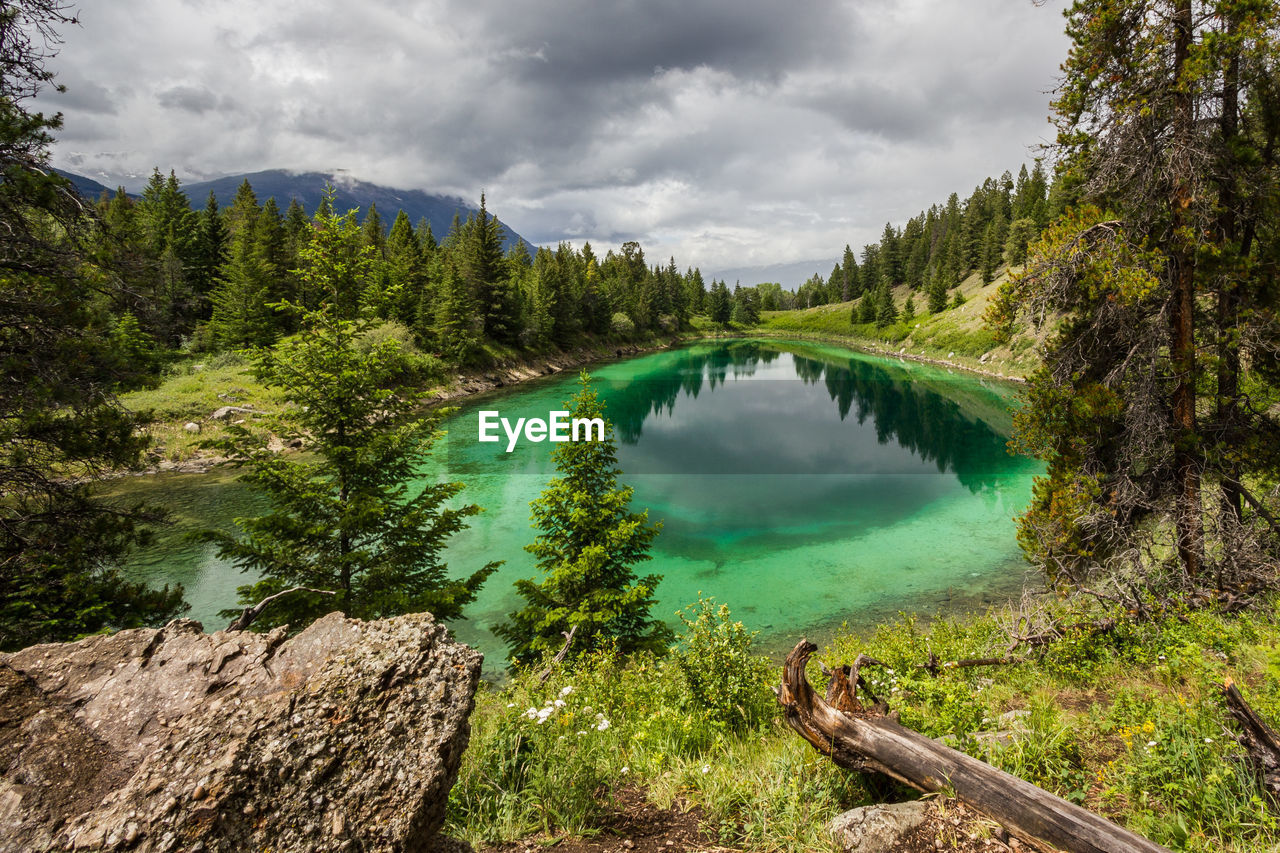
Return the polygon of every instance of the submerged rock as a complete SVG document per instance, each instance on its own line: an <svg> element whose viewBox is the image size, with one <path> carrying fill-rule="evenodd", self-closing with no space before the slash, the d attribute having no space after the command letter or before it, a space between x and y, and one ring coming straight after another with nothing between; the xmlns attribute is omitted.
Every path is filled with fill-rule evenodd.
<svg viewBox="0 0 1280 853"><path fill-rule="evenodd" d="M481 653L448 639L445 628L426 613L364 623L333 612L289 640L283 633L203 632L199 623L180 619L161 629L136 629L71 643L42 645L0 657L0 851L50 849L221 850L415 850L433 846L469 732L468 719L480 673Z"/></svg>

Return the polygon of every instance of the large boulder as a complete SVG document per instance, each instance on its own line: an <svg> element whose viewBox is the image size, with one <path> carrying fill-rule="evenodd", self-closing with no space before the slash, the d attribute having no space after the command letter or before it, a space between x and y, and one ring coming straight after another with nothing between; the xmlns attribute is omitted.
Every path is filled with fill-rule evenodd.
<svg viewBox="0 0 1280 853"><path fill-rule="evenodd" d="M425 849L433 845L469 734L469 720L483 656L449 638L445 628L425 613L366 623L333 612L289 640L284 633L203 632L198 623L180 619L161 629L137 629L65 644L41 645L0 657L0 851L63 849L354 851Z"/></svg>

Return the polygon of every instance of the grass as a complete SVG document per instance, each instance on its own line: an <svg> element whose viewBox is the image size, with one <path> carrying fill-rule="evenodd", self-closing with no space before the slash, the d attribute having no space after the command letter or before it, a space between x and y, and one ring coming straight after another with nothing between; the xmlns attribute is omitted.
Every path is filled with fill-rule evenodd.
<svg viewBox="0 0 1280 853"><path fill-rule="evenodd" d="M1235 618L1187 611L1144 626L1123 620L1108 634L1071 633L1026 664L945 671L936 678L918 667L933 651L942 661L1004 653L1003 612L926 623L908 615L865 634L843 633L818 657L829 663L846 663L863 651L888 665L863 671L873 690L901 714L902 722L1106 816L1173 849L1195 851L1280 850L1280 829L1260 785L1242 762L1218 688L1225 678L1236 679L1264 718L1280 722L1280 626L1273 611ZM604 653L556 670L544 686L528 672L516 673L505 686L481 688L473 718L472 741L450 800L450 832L480 845L536 835L593 835L615 785L639 786L661 808L673 803L701 807L710 833L724 842L755 850L830 850L825 824L841 811L873 800L858 777L836 769L782 724L772 697L781 667L756 656L727 611L702 603L679 645L667 657L620 660ZM1083 602L1050 605L1074 622ZM1002 739L976 736L1003 729ZM809 677L820 687L816 664Z"/></svg>
<svg viewBox="0 0 1280 853"><path fill-rule="evenodd" d="M976 274L969 277L955 290L963 296L964 303L930 316L923 309L927 301L923 293L913 293L905 285L894 289L894 299L900 310L911 295L919 312L909 323L899 322L885 327L851 322L856 301L788 311L764 312L759 330L803 337L809 336L851 344L858 347L895 354L910 355L1018 378L1025 377L1038 363L1034 350L1034 338L1025 331L1016 336L1009 345L999 345L993 334L983 327L982 315L999 286L1007 277L1007 271L985 286Z"/></svg>
<svg viewBox="0 0 1280 853"><path fill-rule="evenodd" d="M229 405L251 408L265 413L278 411L284 402L277 392L262 385L253 376L246 361L234 352L202 357L189 357L170 366L158 387L121 394L121 403L132 411L150 413L151 421L147 429L152 438L152 458L178 462L198 455L200 442L221 436L228 421L215 421L210 417L218 408ZM201 433L187 433L183 426L189 422L200 424Z"/></svg>

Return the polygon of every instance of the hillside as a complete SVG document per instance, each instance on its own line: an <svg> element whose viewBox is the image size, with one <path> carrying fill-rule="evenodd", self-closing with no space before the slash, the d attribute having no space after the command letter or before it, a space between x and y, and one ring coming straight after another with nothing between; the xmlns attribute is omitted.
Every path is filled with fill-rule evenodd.
<svg viewBox="0 0 1280 853"><path fill-rule="evenodd" d="M1024 378L1039 364L1034 351L1035 339L1029 331L1022 329L1008 345L998 345L992 333L984 328L982 317L987 305L1009 274L1003 269L992 282L983 285L978 274L971 275L951 292L952 299L958 292L965 301L932 315L924 312L925 296L901 284L892 291L900 313L909 296L913 298L917 314L909 323L899 322L879 329L873 324L854 324L851 315L858 301L844 302L788 311L762 312L760 331L784 333L789 337L811 337L848 343L863 349L970 369L1007 378Z"/></svg>

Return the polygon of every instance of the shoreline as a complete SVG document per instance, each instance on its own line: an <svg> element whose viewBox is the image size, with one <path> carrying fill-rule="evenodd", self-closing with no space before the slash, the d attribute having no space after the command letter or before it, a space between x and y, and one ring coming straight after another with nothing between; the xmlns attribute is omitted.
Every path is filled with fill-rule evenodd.
<svg viewBox="0 0 1280 853"><path fill-rule="evenodd" d="M1025 377L968 365L938 357L888 349L863 339L827 334L757 328L753 329L724 331L699 331L684 335L675 335L649 342L620 344L609 347L582 347L566 352L507 361L483 369L457 372L452 383L438 390L426 404L432 408L463 400L471 397L593 364L652 353L706 340L746 340L755 338L823 342L840 345L854 351L888 359L908 360L1018 384L1025 384ZM162 460L140 469L116 472L105 479L173 473L190 474L208 473L233 461L227 456L198 454L190 458L177 461ZM283 446L279 453L299 452Z"/></svg>
<svg viewBox="0 0 1280 853"><path fill-rule="evenodd" d="M650 342L621 344L607 349L586 347L546 356L509 361L478 370L457 372L452 383L436 392L427 402L427 408L433 408L499 389L595 363L650 353L672 348L699 339L701 334L689 337L675 336ZM106 480L162 474L204 474L233 461L229 456L198 453L192 457L176 461L162 460L137 469L116 471L101 479ZM285 454L300 452L299 449L281 446L276 453Z"/></svg>
<svg viewBox="0 0 1280 853"><path fill-rule="evenodd" d="M971 366L940 357L930 356L908 352L905 348L895 351L863 339L830 334L767 329L758 329L754 334L712 335L707 337L755 337L823 342L838 344L859 352L889 359L908 360L944 368L958 370L989 378L1025 385L1027 381L1026 377L1020 374L993 371L983 366Z"/></svg>

